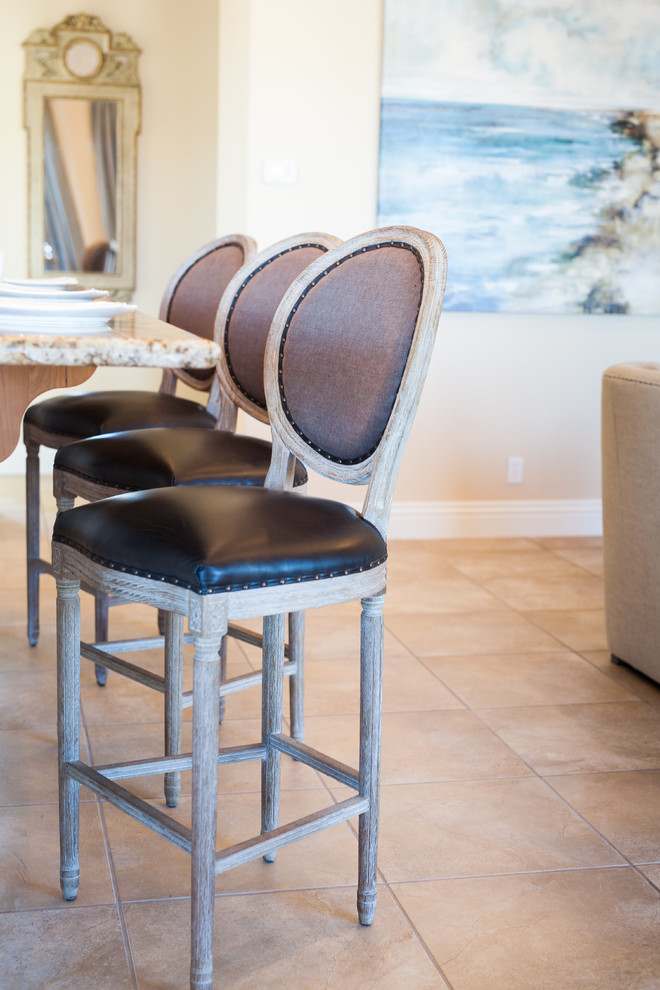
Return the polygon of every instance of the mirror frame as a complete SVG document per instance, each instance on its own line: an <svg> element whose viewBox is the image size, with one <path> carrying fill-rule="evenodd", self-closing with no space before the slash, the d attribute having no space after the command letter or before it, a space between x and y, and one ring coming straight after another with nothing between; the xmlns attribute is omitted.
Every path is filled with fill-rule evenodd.
<svg viewBox="0 0 660 990"><path fill-rule="evenodd" d="M26 58L24 82L24 124L28 132L29 277L42 277L46 274L70 274L111 292L115 298L129 299L135 287L136 253L136 200L137 138L141 124L141 94L136 63L141 51L127 34L113 34L97 16L77 13L67 17L51 29L35 30L24 43ZM47 98L68 98L115 101L118 106L117 125L117 199L116 204L118 252L116 272L66 272L46 267L43 248L45 236L45 171L44 167L45 133L45 107ZM92 57L85 60L85 52ZM73 53L84 56L77 59Z"/></svg>

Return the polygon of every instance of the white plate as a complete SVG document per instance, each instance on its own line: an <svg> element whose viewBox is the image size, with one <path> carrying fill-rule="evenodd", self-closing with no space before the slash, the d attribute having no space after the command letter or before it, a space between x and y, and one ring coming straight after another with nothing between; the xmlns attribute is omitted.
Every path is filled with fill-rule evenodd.
<svg viewBox="0 0 660 990"><path fill-rule="evenodd" d="M91 288L85 289L66 286L57 286L51 287L44 285L20 285L9 282L0 282L0 297L25 298L30 298L42 300L54 299L59 301L76 302L87 300L104 298L108 296L108 291Z"/></svg>
<svg viewBox="0 0 660 990"><path fill-rule="evenodd" d="M77 302L28 299L11 299L7 297L0 297L0 329L6 333L13 331L20 333L40 333L91 330L97 329L114 317L136 310L136 305L113 301L85 300Z"/></svg>
<svg viewBox="0 0 660 990"><path fill-rule="evenodd" d="M47 287L65 287L78 284L78 280L74 277L62 276L64 277L46 278L10 279L4 279L4 282L15 286L36 287L40 286Z"/></svg>

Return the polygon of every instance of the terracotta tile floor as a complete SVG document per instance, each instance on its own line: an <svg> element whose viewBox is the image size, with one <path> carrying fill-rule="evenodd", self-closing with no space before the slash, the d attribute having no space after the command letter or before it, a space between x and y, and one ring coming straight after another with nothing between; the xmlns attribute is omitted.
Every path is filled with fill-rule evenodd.
<svg viewBox="0 0 660 990"><path fill-rule="evenodd" d="M217 879L216 987L225 989L348 990L588 990L658 990L660 978L660 688L632 671L611 665L604 638L600 545L597 539L393 542L387 605L379 907L373 927L364 930L355 921L356 838L349 823L282 850L273 865L257 861ZM63 904L58 885L53 582L43 578L42 633L36 649L25 640L22 494L10 478L0 483L0 529L4 565L0 578L3 635L0 650L0 981L1 990L179 990L188 985L188 856L87 794L81 816L82 883L76 903ZM308 615L307 735L310 743L352 761L357 739L356 609L346 607ZM102 690L87 665L83 673L84 740L98 762L159 751L161 710L158 697L111 674ZM220 841L233 841L258 827L258 768L244 764L221 771ZM283 813L306 814L329 802L328 789L311 769L290 763L284 775ZM259 722L258 690L230 697L220 736L228 745L255 738ZM136 606L112 610L113 631L153 630L153 615ZM232 643L231 664L236 671L258 664L257 652ZM137 792L161 805L160 780L136 781ZM189 807L189 781L185 780L178 815L185 817Z"/></svg>

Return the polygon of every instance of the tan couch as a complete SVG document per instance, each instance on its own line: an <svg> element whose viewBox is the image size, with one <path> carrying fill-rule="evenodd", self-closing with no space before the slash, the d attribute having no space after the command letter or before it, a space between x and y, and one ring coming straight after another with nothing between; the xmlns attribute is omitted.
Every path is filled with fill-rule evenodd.
<svg viewBox="0 0 660 990"><path fill-rule="evenodd" d="M655 680L660 682L660 364L638 362L614 365L604 373L602 387L602 470L606 622L608 645L614 659L621 660Z"/></svg>

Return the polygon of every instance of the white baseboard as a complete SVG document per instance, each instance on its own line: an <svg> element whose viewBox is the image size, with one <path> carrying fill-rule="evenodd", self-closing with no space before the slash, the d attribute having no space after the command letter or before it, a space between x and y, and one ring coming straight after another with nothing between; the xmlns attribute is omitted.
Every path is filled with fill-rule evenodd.
<svg viewBox="0 0 660 990"><path fill-rule="evenodd" d="M416 539L581 536L598 536L602 534L602 505L600 499L588 500L537 500L426 502L400 502L393 505L389 531L390 539Z"/></svg>

